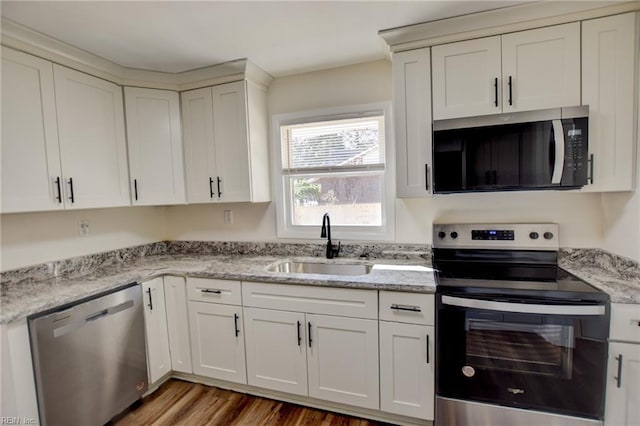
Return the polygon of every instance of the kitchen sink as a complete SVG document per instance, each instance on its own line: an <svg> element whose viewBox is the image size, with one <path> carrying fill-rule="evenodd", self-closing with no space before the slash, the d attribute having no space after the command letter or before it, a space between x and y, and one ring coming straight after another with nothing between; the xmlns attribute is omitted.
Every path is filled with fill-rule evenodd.
<svg viewBox="0 0 640 426"><path fill-rule="evenodd" d="M372 267L370 265L362 264L325 263L308 262L298 261L288 261L271 266L269 270L274 272L293 273L321 274L334 275L349 275L354 276L361 275L365 275L370 272Z"/></svg>

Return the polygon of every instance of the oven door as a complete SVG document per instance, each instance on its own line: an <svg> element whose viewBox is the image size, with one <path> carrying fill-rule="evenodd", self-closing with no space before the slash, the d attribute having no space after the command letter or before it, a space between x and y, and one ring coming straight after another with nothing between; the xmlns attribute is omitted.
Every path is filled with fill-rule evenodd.
<svg viewBox="0 0 640 426"><path fill-rule="evenodd" d="M536 409L568 415L598 419L603 417L609 314L607 305L587 305L536 303L497 299L470 298L466 296L439 294L438 298L437 337L438 345L437 392L439 396L484 402L520 408Z"/></svg>

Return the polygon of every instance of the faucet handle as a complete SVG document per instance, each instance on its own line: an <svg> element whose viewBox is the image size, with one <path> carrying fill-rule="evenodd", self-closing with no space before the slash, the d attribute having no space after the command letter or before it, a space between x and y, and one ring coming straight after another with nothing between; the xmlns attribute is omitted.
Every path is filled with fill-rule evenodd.
<svg viewBox="0 0 640 426"><path fill-rule="evenodd" d="M339 255L341 248L341 242L339 241L337 248L338 249L334 249L334 257L337 257Z"/></svg>

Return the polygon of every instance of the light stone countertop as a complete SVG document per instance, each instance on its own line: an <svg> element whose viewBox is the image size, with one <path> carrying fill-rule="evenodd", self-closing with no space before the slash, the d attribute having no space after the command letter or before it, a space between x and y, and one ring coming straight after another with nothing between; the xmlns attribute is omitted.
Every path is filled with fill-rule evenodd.
<svg viewBox="0 0 640 426"><path fill-rule="evenodd" d="M129 262L99 268L81 275L36 280L28 276L17 282L2 286L1 300L0 323L4 324L22 319L28 316L55 308L112 290L134 282L141 282L165 275L171 275L210 278L319 286L432 293L436 290L434 274L427 260L389 259L361 260L350 258L340 258L329 261L323 258L313 257L254 256L248 255L171 255L148 256ZM268 270L270 266L288 260L341 263L364 263L373 265L371 272L365 275L357 276L272 272Z"/></svg>

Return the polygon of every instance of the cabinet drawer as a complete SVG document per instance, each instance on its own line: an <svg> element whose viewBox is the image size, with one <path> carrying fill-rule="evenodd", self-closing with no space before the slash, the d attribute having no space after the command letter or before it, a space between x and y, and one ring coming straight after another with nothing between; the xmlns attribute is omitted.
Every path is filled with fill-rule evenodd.
<svg viewBox="0 0 640 426"><path fill-rule="evenodd" d="M380 320L429 325L434 325L434 307L435 299L433 294L426 294L386 291L380 291L380 300L379 304L380 314Z"/></svg>
<svg viewBox="0 0 640 426"><path fill-rule="evenodd" d="M243 282L242 289L244 306L330 315L349 317L377 319L377 291L340 288L319 287L251 282Z"/></svg>
<svg viewBox="0 0 640 426"><path fill-rule="evenodd" d="M640 304L627 304L613 303L611 306L610 339L633 342L640 342Z"/></svg>
<svg viewBox="0 0 640 426"><path fill-rule="evenodd" d="M240 281L212 279L196 278L187 278L187 294L188 300L193 301L239 305L241 304L241 285Z"/></svg>

